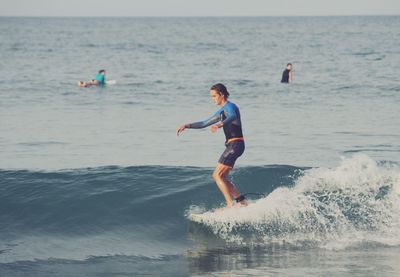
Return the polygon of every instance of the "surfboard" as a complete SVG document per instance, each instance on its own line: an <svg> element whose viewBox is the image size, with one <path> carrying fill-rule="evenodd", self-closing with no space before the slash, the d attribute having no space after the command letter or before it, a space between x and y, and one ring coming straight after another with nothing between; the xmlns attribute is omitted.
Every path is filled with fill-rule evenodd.
<svg viewBox="0 0 400 277"><path fill-rule="evenodd" d="M201 223L203 223L205 220L205 218L203 214L197 214L193 213L188 215L188 219L194 222Z"/></svg>
<svg viewBox="0 0 400 277"><path fill-rule="evenodd" d="M77 85L80 87L89 87L93 86L92 84L88 84L85 82L81 81L77 81ZM115 80L108 80L104 83L107 85L113 85L117 84L117 81Z"/></svg>
<svg viewBox="0 0 400 277"><path fill-rule="evenodd" d="M208 223L211 221L220 220L224 220L228 218L233 218L236 213L234 212L237 208L241 210L245 209L256 202L257 201L247 199L247 204L246 206L242 205L237 205L231 208L228 208L224 207L211 210L201 213L198 212L200 211L189 213L186 217L191 221L199 223ZM226 215L227 217L223 216ZM233 210L233 215L232 213Z"/></svg>
<svg viewBox="0 0 400 277"><path fill-rule="evenodd" d="M114 85L118 82L115 80L107 80L106 83L106 85Z"/></svg>

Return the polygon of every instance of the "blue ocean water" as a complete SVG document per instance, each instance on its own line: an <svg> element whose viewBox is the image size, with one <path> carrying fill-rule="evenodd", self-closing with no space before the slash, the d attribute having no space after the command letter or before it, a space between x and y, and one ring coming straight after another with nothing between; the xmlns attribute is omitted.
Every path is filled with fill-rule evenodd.
<svg viewBox="0 0 400 277"><path fill-rule="evenodd" d="M367 276L395 276L399 273L400 179L400 121L399 117L400 89L400 21L398 16L379 17L162 18L0 18L0 259L0 276L135 276L139 275L194 276ZM231 99L240 107L246 142L246 152L238 161L231 177L242 192L256 192L249 207L208 214L205 224L191 223L186 217L191 212L208 211L221 205L223 201L211 178L213 167L224 148L222 133L212 134L207 130L187 130L178 138L174 130L181 124L206 118L216 110L209 96L209 87L217 82L224 82L231 94ZM116 84L104 87L78 88L76 80L90 80L102 68L106 68L108 80L116 80ZM287 62L294 63L293 84L284 86L278 82Z"/></svg>

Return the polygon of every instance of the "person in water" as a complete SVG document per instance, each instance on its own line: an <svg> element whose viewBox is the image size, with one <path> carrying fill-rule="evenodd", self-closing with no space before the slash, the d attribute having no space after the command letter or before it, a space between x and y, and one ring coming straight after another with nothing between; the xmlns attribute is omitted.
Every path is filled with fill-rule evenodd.
<svg viewBox="0 0 400 277"><path fill-rule="evenodd" d="M228 101L229 93L223 84L218 83L212 86L210 90L210 95L215 104L221 107L220 109L209 118L203 121L185 124L177 128L177 135L179 135L186 129L200 129L211 125L211 132L215 133L219 128L223 128L226 139L225 143L226 149L222 154L212 175L213 178L226 201L227 207L231 207L235 204L245 206L246 204L245 197L239 193L235 187L227 178L235 163L238 157L242 155L245 149L245 145L242 130L241 116L240 115L239 108L233 103ZM235 201L233 203L232 197Z"/></svg>
<svg viewBox="0 0 400 277"><path fill-rule="evenodd" d="M86 87L96 85L100 86L104 86L105 84L105 76L106 72L103 68L102 70L99 70L95 77L95 78L90 81L86 82L80 81L78 81L78 85L81 87Z"/></svg>
<svg viewBox="0 0 400 277"><path fill-rule="evenodd" d="M287 66L282 75L281 83L292 83L292 64L290 63L288 63Z"/></svg>

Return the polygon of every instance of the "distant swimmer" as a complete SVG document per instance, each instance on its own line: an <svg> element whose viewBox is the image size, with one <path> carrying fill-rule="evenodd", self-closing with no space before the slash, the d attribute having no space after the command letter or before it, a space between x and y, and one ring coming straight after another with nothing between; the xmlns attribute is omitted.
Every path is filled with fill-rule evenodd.
<svg viewBox="0 0 400 277"><path fill-rule="evenodd" d="M290 63L288 63L287 66L282 75L281 83L292 83L292 64Z"/></svg>
<svg viewBox="0 0 400 277"><path fill-rule="evenodd" d="M235 162L243 153L245 149L245 145L242 130L241 116L240 115L239 108L233 103L228 101L229 93L223 84L218 83L211 87L210 91L210 95L215 104L221 107L220 109L209 118L203 121L181 125L177 130L177 135L180 135L186 128L197 129L204 128L211 125L211 132L215 133L219 128L223 128L226 139L225 144L226 148L219 160L212 176L218 187L222 193L226 201L227 207L231 207L236 204L240 206L245 206L246 204L245 197L239 193L233 184L227 180L228 175L234 166ZM235 201L234 203L232 197Z"/></svg>
<svg viewBox="0 0 400 277"><path fill-rule="evenodd" d="M86 82L80 81L78 81L78 85L81 87L86 87L95 85L99 86L103 86L106 84L105 77L106 72L103 68L102 70L99 70L95 77L95 78L90 81Z"/></svg>

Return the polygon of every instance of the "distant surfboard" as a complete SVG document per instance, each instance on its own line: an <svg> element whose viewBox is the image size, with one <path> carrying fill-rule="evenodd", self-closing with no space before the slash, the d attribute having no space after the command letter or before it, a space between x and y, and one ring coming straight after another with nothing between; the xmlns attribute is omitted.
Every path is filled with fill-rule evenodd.
<svg viewBox="0 0 400 277"><path fill-rule="evenodd" d="M79 81L77 82L78 86L83 87L90 87L95 85L89 84L86 83L88 82ZM104 83L107 85L113 85L117 84L117 81L115 80L108 80Z"/></svg>
<svg viewBox="0 0 400 277"><path fill-rule="evenodd" d="M106 85L114 85L118 82L115 80L107 80L106 83Z"/></svg>

